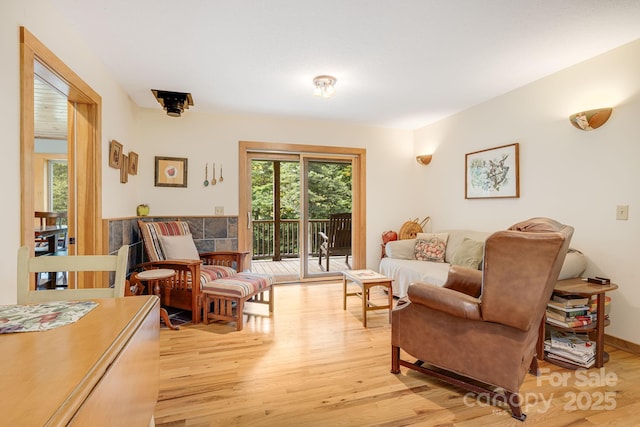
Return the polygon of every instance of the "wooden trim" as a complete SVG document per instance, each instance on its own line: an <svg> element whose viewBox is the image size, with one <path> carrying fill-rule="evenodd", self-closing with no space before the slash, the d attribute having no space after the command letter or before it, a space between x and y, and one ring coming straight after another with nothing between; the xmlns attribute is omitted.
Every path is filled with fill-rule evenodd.
<svg viewBox="0 0 640 427"><path fill-rule="evenodd" d="M317 154L320 158L335 155L350 156L352 161L353 181L353 236L354 248L352 256L352 268L357 269L365 268L366 262L366 149L335 146L324 146L297 144L273 143L250 141L239 141L239 204L238 227L238 250L247 250L251 251L248 215L250 203L246 196L246 188L250 185L251 179L248 158L264 151L265 156L270 156L274 153L285 155L298 154L302 157L308 157Z"/></svg>
<svg viewBox="0 0 640 427"><path fill-rule="evenodd" d="M69 155L69 165L81 158L85 168L82 172L82 180L76 180L75 185L83 185L84 195L78 197L75 204L82 203L82 208L75 213L69 212L70 218L74 215L85 218L83 225L77 228L78 233L69 237L76 237L77 247L69 246L70 254L101 254L103 245L101 196L101 136L101 97L60 59L25 28L20 26L21 112L21 149L20 153L21 173L21 244L33 248L34 243L33 236L34 186L33 180L34 122L34 78L38 61L38 73L53 80L56 87L63 88L66 84L70 109L69 117L74 116L73 112L81 110L82 119L75 113L75 124L79 126L78 132L69 136L78 144L77 148L78 156L75 160ZM80 151L84 146L86 151Z"/></svg>
<svg viewBox="0 0 640 427"><path fill-rule="evenodd" d="M604 338L604 343L611 346L636 355L640 355L640 345L606 334L605 333Z"/></svg>

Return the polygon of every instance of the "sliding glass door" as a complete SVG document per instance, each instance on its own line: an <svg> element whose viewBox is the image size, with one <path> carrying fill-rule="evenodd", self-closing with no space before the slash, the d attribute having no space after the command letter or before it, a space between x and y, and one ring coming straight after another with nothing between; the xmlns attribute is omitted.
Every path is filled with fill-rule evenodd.
<svg viewBox="0 0 640 427"><path fill-rule="evenodd" d="M362 182L360 175L354 179L354 170L360 171L360 158L351 154L329 153L307 153L302 150L245 150L241 150L241 186L239 226L239 248L251 250L252 271L272 273L279 283L324 279L337 276L343 271L363 263L364 245L358 246L365 234L357 231L357 224L364 224L363 215L353 209L363 208L364 204L356 200L356 193L362 186L353 184ZM339 226L332 226L332 220Z"/></svg>

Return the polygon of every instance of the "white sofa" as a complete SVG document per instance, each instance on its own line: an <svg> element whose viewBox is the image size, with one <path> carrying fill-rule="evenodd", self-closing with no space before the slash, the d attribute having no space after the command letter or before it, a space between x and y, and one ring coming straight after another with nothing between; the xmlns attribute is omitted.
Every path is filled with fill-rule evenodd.
<svg viewBox="0 0 640 427"><path fill-rule="evenodd" d="M482 254L481 250L470 256L469 247L483 247L484 242L491 232L485 232L469 230L444 230L436 234L447 233L448 237L444 257L444 262L439 262L416 260L414 251L417 239L407 239L388 242L385 247L386 257L381 259L378 272L394 280L393 285L393 295L397 297L402 298L406 296L409 285L414 282L421 281L427 282L437 285L443 285L447 280L449 268L451 264L471 266L481 269ZM580 276L586 267L586 259L582 253L574 249L570 249L567 255L559 276L560 280ZM465 255L456 252L461 248Z"/></svg>

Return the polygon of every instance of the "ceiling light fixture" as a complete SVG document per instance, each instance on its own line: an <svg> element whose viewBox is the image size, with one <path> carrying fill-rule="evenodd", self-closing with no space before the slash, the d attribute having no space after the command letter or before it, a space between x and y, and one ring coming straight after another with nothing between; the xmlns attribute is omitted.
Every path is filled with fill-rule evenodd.
<svg viewBox="0 0 640 427"><path fill-rule="evenodd" d="M161 90L151 90L157 100L166 111L168 116L173 117L180 117L184 110L194 105L191 93L174 92Z"/></svg>
<svg viewBox="0 0 640 427"><path fill-rule="evenodd" d="M322 75L314 78L313 81L315 87L314 92L314 96L319 96L324 98L328 98L332 97L335 93L335 86L337 79L334 77L326 75Z"/></svg>
<svg viewBox="0 0 640 427"><path fill-rule="evenodd" d="M569 119L573 126L581 130L588 131L593 130L598 128L607 122L612 112L612 108L604 108L602 109L596 109L578 113L571 115Z"/></svg>

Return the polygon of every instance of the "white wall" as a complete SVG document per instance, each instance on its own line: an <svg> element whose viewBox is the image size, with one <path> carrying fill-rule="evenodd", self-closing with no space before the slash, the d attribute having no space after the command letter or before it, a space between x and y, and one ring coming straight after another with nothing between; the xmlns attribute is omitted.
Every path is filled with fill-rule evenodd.
<svg viewBox="0 0 640 427"><path fill-rule="evenodd" d="M637 165L640 154L637 125L640 114L640 40L550 76L415 132L415 153L434 151L432 163L415 171L415 179L423 184L423 197L414 199L416 210L426 212L432 217L434 230L463 227L482 230L503 229L520 220L535 216L547 216L576 227L571 246L584 252L588 258L588 274L609 277L621 287L612 294L612 322L605 333L640 344L640 330L636 326L640 320L637 258L640 245L640 169ZM520 199L464 200L464 169L465 153L507 144L520 142ZM569 114L598 107L614 107L610 121L597 130L586 132L575 129L568 121ZM629 205L629 221L615 220L616 205Z"/></svg>
<svg viewBox="0 0 640 427"><path fill-rule="evenodd" d="M409 203L406 194L396 190L406 187L414 164L412 132L350 125L340 123L253 115L218 115L186 111L181 118L170 118L160 108L140 110L137 116L136 146L140 156L138 176L130 177L127 187L135 188L137 198L127 206L105 203L105 217L133 215L137 203L148 203L152 215L213 215L215 206L224 206L226 215L237 215L239 201L238 178L238 141L253 141L365 148L367 165L367 267L377 269L380 253L381 232L396 228L411 215L403 207ZM188 188L154 187L154 156L188 157ZM223 165L225 179L223 183L207 187L203 185L205 162L209 162L209 178L211 174L211 163L215 161L219 177L219 166Z"/></svg>
<svg viewBox="0 0 640 427"><path fill-rule="evenodd" d="M126 140L132 139L135 110L129 98L93 53L73 31L47 0L30 0L25 2L7 1L0 2L0 77L0 91L5 97L4 102L0 103L0 142L3 150L5 185L1 188L4 205L0 212L0 231L3 237L3 244L0 248L0 304L16 303L16 264L17 250L20 244L20 92L19 27L24 26L61 59L88 84L102 96L103 104L102 124L103 128L103 157L106 165L108 142L112 138ZM105 197L104 204L117 203L130 204L128 192L120 191L118 171L104 166L103 171L103 191L110 197Z"/></svg>

